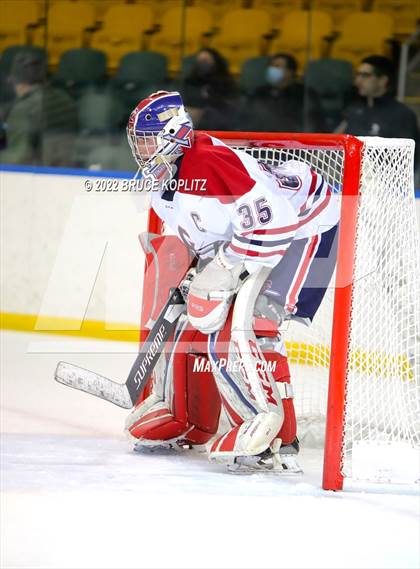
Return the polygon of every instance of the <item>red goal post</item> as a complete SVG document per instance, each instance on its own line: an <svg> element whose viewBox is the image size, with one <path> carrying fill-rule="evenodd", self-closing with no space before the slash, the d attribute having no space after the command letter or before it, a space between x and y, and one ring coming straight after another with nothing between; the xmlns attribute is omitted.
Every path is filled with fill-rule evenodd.
<svg viewBox="0 0 420 569"><path fill-rule="evenodd" d="M294 159L306 161L323 175L331 178L329 182L335 184L342 197L335 286L333 297L332 330L328 377L328 402L326 412L326 427L324 456L323 489L342 490L344 476L348 476L345 468L346 452L350 455L354 448L355 441L345 441L346 389L348 391L350 339L352 316L352 304L355 295L354 282L357 254L357 240L362 238L359 229L361 194L383 186L378 171L382 162L385 169L391 167L388 154L396 148L405 155L400 165L394 164L393 168L403 167L409 170L412 164L414 147L409 141L397 142L393 139L361 139L350 135L234 132L209 132L215 137L234 147L245 150L260 159L268 161ZM355 375L359 375L366 359L377 364L376 360L382 358L379 374L390 365L383 362L392 356L378 356L375 343L370 356L363 355L363 361ZM163 225L151 209L148 224L149 232L160 234ZM396 175L394 180L404 180L405 186L410 184L410 172L404 171L403 175ZM414 382L418 387L418 360L414 364ZM417 305L413 308L417 327L420 313ZM404 189L404 200L410 201L409 191ZM403 353L404 363L409 356ZM370 148L375 159L369 157ZM415 213L408 207L411 215ZM414 235L414 242L419 239ZM420 272L417 265L415 271ZM377 228L381 223L379 218ZM399 374L399 369L393 374Z"/></svg>

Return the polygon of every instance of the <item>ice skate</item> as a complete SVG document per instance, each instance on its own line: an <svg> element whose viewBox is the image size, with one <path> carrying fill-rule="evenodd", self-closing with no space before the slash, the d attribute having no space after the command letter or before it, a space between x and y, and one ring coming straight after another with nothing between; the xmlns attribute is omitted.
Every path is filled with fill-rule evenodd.
<svg viewBox="0 0 420 569"><path fill-rule="evenodd" d="M237 457L234 463L228 466L228 472L234 474L251 474L261 472L270 472L282 475L299 475L304 473L297 460L297 456L299 448L297 437L291 444L281 447L278 452L273 452L270 448L258 455L254 456L249 456Z"/></svg>
<svg viewBox="0 0 420 569"><path fill-rule="evenodd" d="M156 440L139 439L139 440L135 442L133 449L135 452L143 454L170 454L178 452L181 452L192 449L194 447L192 445L182 440L165 441L163 440L160 441Z"/></svg>

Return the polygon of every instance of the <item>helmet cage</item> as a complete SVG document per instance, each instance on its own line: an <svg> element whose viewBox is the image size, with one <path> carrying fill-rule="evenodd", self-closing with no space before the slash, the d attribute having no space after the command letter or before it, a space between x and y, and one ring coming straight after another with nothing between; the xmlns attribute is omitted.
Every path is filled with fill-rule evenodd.
<svg viewBox="0 0 420 569"><path fill-rule="evenodd" d="M149 174L154 175L158 172L161 176L164 171L172 173L172 165L177 158L182 155L182 149L191 146L192 136L192 123L190 117L185 112L180 94L176 92L166 92L160 91L141 102L131 114L127 126L127 136L132 153L137 163L145 175ZM175 137L178 132L179 138Z"/></svg>
<svg viewBox="0 0 420 569"><path fill-rule="evenodd" d="M132 127L127 127L127 134L130 147L133 155L136 161L141 168L144 168L152 156L155 154L159 144L159 131L152 132L142 131L137 131Z"/></svg>

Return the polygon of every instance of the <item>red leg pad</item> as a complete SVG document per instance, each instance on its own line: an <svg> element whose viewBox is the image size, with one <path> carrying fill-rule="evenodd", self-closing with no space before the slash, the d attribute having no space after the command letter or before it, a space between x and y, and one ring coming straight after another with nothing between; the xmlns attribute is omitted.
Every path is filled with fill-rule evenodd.
<svg viewBox="0 0 420 569"><path fill-rule="evenodd" d="M191 328L184 330L179 340L172 360L173 385L173 396L172 401L158 403L158 408L152 409L128 428L133 437L151 440L167 440L179 437L186 443L205 444L217 433L221 409L221 399L212 373L205 369L194 371L194 361L206 365L208 361L206 356L197 354L186 353L187 349L196 349L196 340L202 343L203 337ZM145 397L140 397L139 402Z"/></svg>
<svg viewBox="0 0 420 569"><path fill-rule="evenodd" d="M282 439L282 444L289 444L295 439L297 430L296 418L293 399L282 399L284 418L283 424L277 436ZM288 358L276 352L265 351L264 356L267 361L275 361L276 363L275 369L273 372L274 381L281 382L290 383L290 371L287 359Z"/></svg>
<svg viewBox="0 0 420 569"><path fill-rule="evenodd" d="M129 429L130 433L137 438L144 438L148 440L169 440L175 438L184 434L186 430L187 426L185 423L177 421L170 413L168 409L164 408L146 414L133 424Z"/></svg>
<svg viewBox="0 0 420 569"><path fill-rule="evenodd" d="M204 365L208 363L207 357L193 354L188 354L187 359L187 404L189 421L202 431L213 434L217 432L221 407L221 402L219 393L212 373L204 370L199 372L194 372L194 362L201 363L204 359Z"/></svg>
<svg viewBox="0 0 420 569"><path fill-rule="evenodd" d="M283 402L284 418L283 424L277 436L282 439L282 444L290 444L294 440L296 436L297 428L295 412L294 406L293 399L283 399L282 402Z"/></svg>

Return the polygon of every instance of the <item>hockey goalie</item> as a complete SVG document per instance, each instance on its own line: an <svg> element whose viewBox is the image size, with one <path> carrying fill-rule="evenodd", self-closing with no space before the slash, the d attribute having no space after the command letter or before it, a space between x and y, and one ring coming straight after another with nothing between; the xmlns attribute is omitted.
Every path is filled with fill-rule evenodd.
<svg viewBox="0 0 420 569"><path fill-rule="evenodd" d="M322 177L303 162L290 160L279 166L267 166L244 151L233 149L209 134L196 132L179 93L159 91L139 103L130 116L127 129L129 142L143 180L152 182L151 207L161 220L183 242L193 261L181 282L170 283L173 288L179 286L186 304L185 312L180 316L174 333L153 374L126 421L126 429L137 450L205 446L210 460L227 464L229 470L271 470L299 472L296 456L299 449L292 387L286 351L280 330L291 318L309 326L321 302L335 267L339 212L336 196ZM164 274L170 255L176 253L170 242L159 261L159 272ZM149 282L146 290L160 285Z"/></svg>

